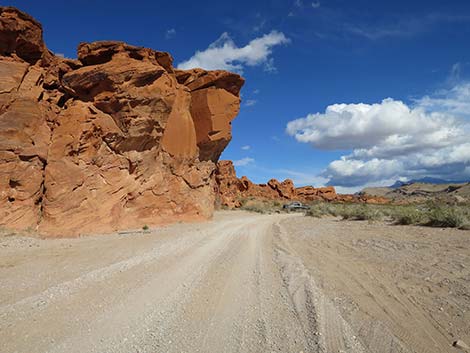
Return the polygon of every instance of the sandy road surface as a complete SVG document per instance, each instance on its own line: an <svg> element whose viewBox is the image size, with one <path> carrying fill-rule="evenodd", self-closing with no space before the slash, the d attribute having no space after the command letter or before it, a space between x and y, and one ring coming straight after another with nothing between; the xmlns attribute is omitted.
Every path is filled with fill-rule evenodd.
<svg viewBox="0 0 470 353"><path fill-rule="evenodd" d="M321 237L335 225L327 221L314 221L298 215L258 215L241 212L219 212L213 221L203 224L180 224L154 230L147 234L127 234L59 240L42 240L14 237L0 238L0 352L127 352L411 352L452 352L449 333L440 327L426 311L405 301L399 287L387 284L398 292L383 294L369 277L355 277L363 272L364 264L354 265L354 246L343 254L330 250L335 247ZM409 333L410 319L407 315L413 316L413 324L423 328ZM464 335L468 327L460 322L459 333ZM462 262L470 267L467 249ZM370 303L363 296L372 298L376 305L369 310ZM367 271L374 273L374 266L369 266ZM420 338L423 332L432 337ZM337 240L342 244L347 242L336 236ZM395 294L396 303L388 299Z"/></svg>

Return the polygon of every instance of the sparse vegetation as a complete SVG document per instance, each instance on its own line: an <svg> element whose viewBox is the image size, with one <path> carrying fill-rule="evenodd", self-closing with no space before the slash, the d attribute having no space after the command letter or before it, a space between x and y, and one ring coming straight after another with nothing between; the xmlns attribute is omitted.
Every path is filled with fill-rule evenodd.
<svg viewBox="0 0 470 353"><path fill-rule="evenodd" d="M148 225L144 225L142 228L144 231L149 230L149 226Z"/></svg>
<svg viewBox="0 0 470 353"><path fill-rule="evenodd" d="M425 220L425 211L418 207L414 206L392 206L389 208L393 211L390 213L390 217L393 222L398 225L418 225L422 224Z"/></svg>
<svg viewBox="0 0 470 353"><path fill-rule="evenodd" d="M328 216L340 217L345 220L366 220L370 222L377 221L388 221L400 225L419 225L435 227L447 227L465 229L470 229L470 207L467 205L451 205L430 203L426 204L408 205L379 205L357 204L346 204L314 203L306 213L307 216L319 218L324 216Z"/></svg>
<svg viewBox="0 0 470 353"><path fill-rule="evenodd" d="M258 200L254 198L247 198L245 199L241 199L240 201L242 205L240 209L248 211L253 212L264 214L274 213L282 211L282 205L279 201L263 200Z"/></svg>
<svg viewBox="0 0 470 353"><path fill-rule="evenodd" d="M384 211L383 206L377 205L355 204L346 204L324 203L319 202L312 205L306 214L309 216L320 217L327 215L337 217L341 217L342 219L375 221L380 220L388 214Z"/></svg>
<svg viewBox="0 0 470 353"><path fill-rule="evenodd" d="M457 207L453 206L439 206L441 205L431 207L427 215L428 219L426 225L430 226L439 227L444 227L459 228L463 226L468 222L468 218L464 211Z"/></svg>
<svg viewBox="0 0 470 353"><path fill-rule="evenodd" d="M326 216L339 217L344 220L365 220L371 222L382 221L397 225L418 225L434 227L444 227L466 229L470 229L470 205L451 205L440 203L433 203L402 205L385 205L363 204L352 203L348 204L343 204L323 202L317 202L311 204L305 214L310 217L319 218ZM264 214L276 213L283 212L282 203L275 200L260 200L252 197L248 198L240 199L242 210Z"/></svg>

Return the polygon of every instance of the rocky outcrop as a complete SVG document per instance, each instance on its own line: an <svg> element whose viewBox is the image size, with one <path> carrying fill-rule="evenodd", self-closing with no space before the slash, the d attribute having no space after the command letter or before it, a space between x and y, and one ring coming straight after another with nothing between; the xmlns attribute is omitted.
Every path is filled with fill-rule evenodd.
<svg viewBox="0 0 470 353"><path fill-rule="evenodd" d="M230 123L239 111L239 91L245 81L238 75L223 71L174 70L170 54L117 42L80 43L77 60L64 59L53 55L44 45L41 25L29 16L13 8L0 7L0 225L17 229L31 228L45 234L56 236L102 232L186 220L206 219L212 215L215 197L214 171L217 160L231 138Z"/></svg>
<svg viewBox="0 0 470 353"><path fill-rule="evenodd" d="M241 206L241 199L251 197L263 199L280 199L291 200L296 198L296 191L292 180L288 179L282 182L272 179L266 184L257 184L253 183L245 176L238 179L232 161L218 161L215 177L217 185L218 203L226 207L233 208L237 208Z"/></svg>
<svg viewBox="0 0 470 353"><path fill-rule="evenodd" d="M318 188L314 188L313 186L307 186L303 187L300 187L296 189L297 198L298 196L301 200L310 201L316 201L320 200L333 201L338 198L335 188L331 186Z"/></svg>
<svg viewBox="0 0 470 353"><path fill-rule="evenodd" d="M248 198L253 198L260 199L311 202L315 201L338 202L346 202L369 203L381 204L388 203L388 199L381 197L369 197L362 195L341 195L336 193L335 188L331 186L316 188L312 186L305 186L296 188L292 180L288 179L282 182L272 179L266 184L254 184L245 176L238 178L236 174L232 161L219 161L217 165L216 176L218 200L220 205L230 208L239 208L242 204L242 200Z"/></svg>

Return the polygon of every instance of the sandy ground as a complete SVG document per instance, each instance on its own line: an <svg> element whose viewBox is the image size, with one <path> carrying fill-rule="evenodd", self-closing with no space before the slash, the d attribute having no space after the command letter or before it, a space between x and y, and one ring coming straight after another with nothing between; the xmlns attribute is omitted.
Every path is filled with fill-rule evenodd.
<svg viewBox="0 0 470 353"><path fill-rule="evenodd" d="M260 215L241 212L218 212L212 222L201 224L179 224L149 231L72 239L48 240L12 236L0 238L0 352L101 352L423 352L459 352L450 345L456 338L470 343L470 231L446 230L338 221L334 219L317 220L299 215Z"/></svg>

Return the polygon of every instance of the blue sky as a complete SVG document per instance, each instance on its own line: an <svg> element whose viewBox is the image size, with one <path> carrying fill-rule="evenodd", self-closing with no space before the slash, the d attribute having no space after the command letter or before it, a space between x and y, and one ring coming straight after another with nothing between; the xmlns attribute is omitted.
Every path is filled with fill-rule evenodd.
<svg viewBox="0 0 470 353"><path fill-rule="evenodd" d="M273 177L280 179L291 178L298 184L335 185L341 191L355 191L366 185L386 185L394 180L430 176L454 179L470 179L470 44L470 1L399 1L345 0L239 1L235 2L213 1L198 2L178 1L163 2L136 0L107 2L87 1L11 1L7 4L28 12L43 24L46 44L55 52L73 58L79 41L118 40L172 53L176 65L183 64L236 69L246 78L240 115L233 122L233 139L221 158L235 160L238 175L246 175L256 182L264 182ZM210 48L218 55L210 55Z"/></svg>

